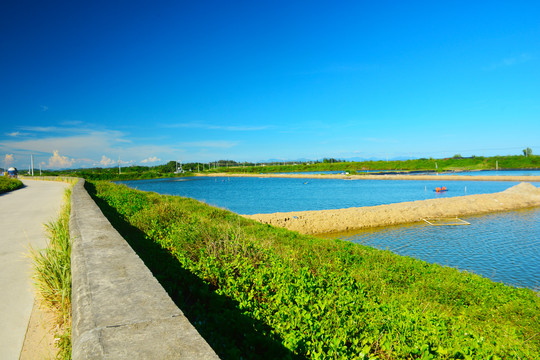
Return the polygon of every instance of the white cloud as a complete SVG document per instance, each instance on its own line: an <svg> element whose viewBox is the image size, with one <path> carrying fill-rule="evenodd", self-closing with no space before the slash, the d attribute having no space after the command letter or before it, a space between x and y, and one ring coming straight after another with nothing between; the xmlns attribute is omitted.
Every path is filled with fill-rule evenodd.
<svg viewBox="0 0 540 360"><path fill-rule="evenodd" d="M522 55L506 58L490 65L490 66L485 67L484 70L488 71L492 71L500 68L504 68L509 67L520 64L525 63L533 59L533 57L529 54L525 53L521 54Z"/></svg>
<svg viewBox="0 0 540 360"><path fill-rule="evenodd" d="M4 158L3 164L1 165L5 165L6 169L12 163L14 159L14 155L12 154L6 154Z"/></svg>
<svg viewBox="0 0 540 360"><path fill-rule="evenodd" d="M39 106L41 107L41 111L44 112L46 112L48 109L48 107L43 105Z"/></svg>
<svg viewBox="0 0 540 360"><path fill-rule="evenodd" d="M184 142L179 144L186 147L206 147L225 148L230 148L235 146L239 143L236 142L226 141L201 141L197 142Z"/></svg>
<svg viewBox="0 0 540 360"><path fill-rule="evenodd" d="M15 132L7 133L5 134L8 136L13 137L17 137L21 136L26 135L26 134L16 131Z"/></svg>
<svg viewBox="0 0 540 360"><path fill-rule="evenodd" d="M108 166L114 164L115 162L115 161L109 158L104 155L103 154L102 158L99 163L100 164L104 166Z"/></svg>
<svg viewBox="0 0 540 360"><path fill-rule="evenodd" d="M71 120L73 121L65 121L60 123L63 125L72 126L81 125L84 123L81 121L75 120Z"/></svg>
<svg viewBox="0 0 540 360"><path fill-rule="evenodd" d="M168 124L163 127L170 128L196 128L208 130L215 130L236 131L259 131L266 130L270 128L270 126L228 126L214 125L202 123L193 122L191 123L184 123Z"/></svg>
<svg viewBox="0 0 540 360"><path fill-rule="evenodd" d="M53 152L53 156L49 158L49 160L48 164L45 164L51 169L57 169L70 167L75 161L74 159L70 159L66 156L63 156L59 155L59 152L60 151L56 150Z"/></svg>
<svg viewBox="0 0 540 360"><path fill-rule="evenodd" d="M385 144L392 143L400 143L396 139L386 138L364 137L366 138L362 138L363 141L377 143Z"/></svg>
<svg viewBox="0 0 540 360"><path fill-rule="evenodd" d="M157 162L162 160L160 159L155 156L151 157L150 157L141 161L141 163L152 163Z"/></svg>
<svg viewBox="0 0 540 360"><path fill-rule="evenodd" d="M121 164L143 163L139 161L134 161L129 159L145 159L144 164L160 161L165 161L177 159L206 160L221 158L223 149L236 147L239 143L225 140L219 141L192 141L167 143L166 139L145 138L147 139L133 138L123 131L102 128L97 129L86 126L52 126L22 126L14 129L11 137L5 136L0 145L1 153L13 153L18 166L23 167L27 158L31 154L47 159L43 161L43 166L48 164L48 159L51 155L51 148L56 149L59 154L69 154L68 164L73 161L72 167L113 166L119 162L115 159L122 158ZM21 136L23 131L26 136Z"/></svg>
<svg viewBox="0 0 540 360"><path fill-rule="evenodd" d="M19 128L25 131L42 132L50 132L57 131L59 128L51 126L46 126L48 127L42 126L24 126Z"/></svg>

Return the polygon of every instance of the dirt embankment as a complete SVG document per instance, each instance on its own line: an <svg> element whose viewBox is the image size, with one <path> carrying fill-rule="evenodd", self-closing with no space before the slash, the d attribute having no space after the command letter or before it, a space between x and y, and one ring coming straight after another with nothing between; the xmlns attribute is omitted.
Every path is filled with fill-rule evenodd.
<svg viewBox="0 0 540 360"><path fill-rule="evenodd" d="M364 228L393 225L421 221L425 218L446 217L453 217L501 211L540 206L540 189L529 183L521 183L504 191L491 194L473 195L441 199L434 199L375 206L332 210L308 211L267 214L243 215L247 218L254 219L260 222L282 227L302 233L307 234L338 232L354 230Z"/></svg>

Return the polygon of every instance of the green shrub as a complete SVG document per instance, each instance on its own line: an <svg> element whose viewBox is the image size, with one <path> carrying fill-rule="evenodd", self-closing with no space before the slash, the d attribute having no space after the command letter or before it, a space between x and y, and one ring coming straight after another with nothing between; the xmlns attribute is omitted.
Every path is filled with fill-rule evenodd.
<svg viewBox="0 0 540 360"><path fill-rule="evenodd" d="M509 287L472 274L340 240L321 239L257 223L227 211L214 208L190 199L146 193L105 182L89 183L90 191L105 210L107 216L117 217L126 223L120 230L126 238L133 238L134 234L140 232L139 241L155 244L179 265L156 267L154 272L193 323L222 358L277 358L257 335L280 342L287 351L278 356L320 359L399 359L422 358L461 359L538 358L540 346L540 297L532 290ZM203 300L207 290L224 299L214 303ZM224 306L231 300L238 312L250 321L236 315ZM149 261L159 262L157 252L150 256L139 253ZM205 313L217 306L224 307L210 316ZM198 288L193 284L202 281L206 287ZM221 326L227 329L220 333L217 329Z"/></svg>
<svg viewBox="0 0 540 360"><path fill-rule="evenodd" d="M23 183L20 180L4 176L0 176L0 194L3 193L15 190L23 187Z"/></svg>

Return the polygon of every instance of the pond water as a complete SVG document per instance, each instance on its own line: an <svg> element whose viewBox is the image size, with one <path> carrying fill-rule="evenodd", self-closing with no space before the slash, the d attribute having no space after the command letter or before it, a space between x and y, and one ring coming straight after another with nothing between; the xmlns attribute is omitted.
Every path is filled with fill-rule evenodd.
<svg viewBox="0 0 540 360"><path fill-rule="evenodd" d="M126 181L118 182L140 190L189 197L242 214L248 214L331 209L377 205L436 198L498 192L513 186L518 182L474 181L351 180L327 179L192 177L180 178ZM421 223L359 231L352 234L341 234L337 237L383 249L388 249L402 255L410 256L434 263L450 266L480 274L493 280L512 285L540 290L540 209L534 209L463 218L472 224L465 226L432 226ZM432 189L446 185L448 193L436 193Z"/></svg>
<svg viewBox="0 0 540 360"><path fill-rule="evenodd" d="M247 214L334 209L369 206L428 199L498 192L517 184L517 182L438 181L382 180L305 179L287 178L220 177L187 177L181 178L126 181L118 182L137 189L171 195L177 195L194 198L211 205L227 209L240 214ZM435 193L434 188L444 186L449 190L444 193Z"/></svg>
<svg viewBox="0 0 540 360"><path fill-rule="evenodd" d="M445 265L475 273L499 282L519 287L527 287L540 292L540 209L536 208L477 216L462 217L472 225L456 226L431 226L425 223L419 223L357 231L353 233L331 235L335 237L381 249L387 249L400 255L409 256L430 262Z"/></svg>

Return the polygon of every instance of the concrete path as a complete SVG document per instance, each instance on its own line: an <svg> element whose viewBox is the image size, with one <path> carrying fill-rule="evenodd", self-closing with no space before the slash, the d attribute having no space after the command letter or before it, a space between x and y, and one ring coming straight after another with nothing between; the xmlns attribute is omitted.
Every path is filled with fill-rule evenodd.
<svg viewBox="0 0 540 360"><path fill-rule="evenodd" d="M46 245L46 236L43 224L56 219L62 203L64 190L71 185L62 182L46 181L23 180L25 187L21 189L0 195L0 359L6 360L19 359L34 300L34 296L31 281L31 261L25 255L30 244L34 249L43 249Z"/></svg>

